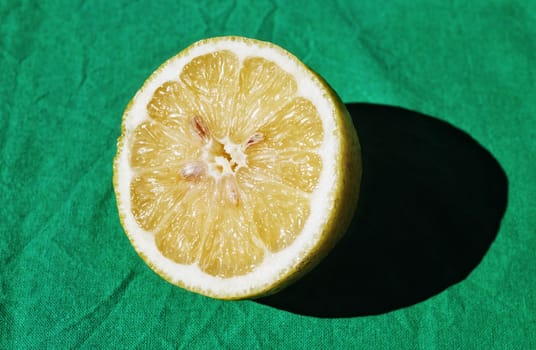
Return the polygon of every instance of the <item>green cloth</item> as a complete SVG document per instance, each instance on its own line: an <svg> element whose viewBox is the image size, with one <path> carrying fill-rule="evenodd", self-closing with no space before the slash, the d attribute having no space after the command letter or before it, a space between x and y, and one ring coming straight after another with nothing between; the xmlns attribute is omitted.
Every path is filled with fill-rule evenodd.
<svg viewBox="0 0 536 350"><path fill-rule="evenodd" d="M196 348L413 349L536 349L536 2L523 0L501 1L293 1L32 1L2 0L0 4L0 349L48 348ZM483 260L464 281L417 305L374 316L328 319L297 315L250 301L226 302L199 296L170 285L150 270L134 252L120 226L112 184L112 165L123 109L149 74L165 60L199 39L232 34L272 41L288 49L323 76L346 102L368 102L399 106L438 117L467 132L495 156L507 174L509 185L507 209L497 236Z"/></svg>

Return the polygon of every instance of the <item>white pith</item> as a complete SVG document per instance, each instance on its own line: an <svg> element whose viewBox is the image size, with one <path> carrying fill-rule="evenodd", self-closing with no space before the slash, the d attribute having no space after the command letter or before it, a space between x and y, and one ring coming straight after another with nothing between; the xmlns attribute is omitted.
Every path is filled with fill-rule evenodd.
<svg viewBox="0 0 536 350"><path fill-rule="evenodd" d="M116 159L116 191L119 197L118 203L124 226L134 247L148 262L171 282L210 296L225 298L233 298L251 294L270 286L294 269L308 254L321 238L325 224L328 220L337 195L336 190L341 175L338 163L341 132L336 122L337 110L335 103L323 84L299 61L282 49L269 44L245 41L234 38L219 38L198 43L164 63L148 80L136 95L123 120L123 142L118 144L118 155ZM129 143L132 133L139 124L149 119L146 107L157 88L168 81L177 80L185 64L200 55L219 50L231 50L243 61L246 57L257 56L273 61L296 78L298 89L297 95L308 99L315 105L322 120L324 140L318 150L323 165L317 188L310 196L310 215L304 224L303 231L289 247L277 253L266 252L263 263L251 272L245 275L228 278L215 277L204 272L195 265L183 265L173 262L162 255L156 246L153 234L139 227L131 211L130 194L130 185L133 175L129 162ZM214 162L219 165L216 170L214 163L208 170L211 175L218 177L233 172L228 160L224 157L217 157ZM231 144L229 140L220 140L226 151L239 166L244 166L240 145Z"/></svg>

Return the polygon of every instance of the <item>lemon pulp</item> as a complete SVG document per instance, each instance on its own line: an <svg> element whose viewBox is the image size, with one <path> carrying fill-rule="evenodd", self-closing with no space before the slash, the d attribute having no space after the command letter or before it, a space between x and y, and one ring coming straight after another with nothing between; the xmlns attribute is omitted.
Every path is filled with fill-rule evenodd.
<svg viewBox="0 0 536 350"><path fill-rule="evenodd" d="M297 89L295 79L272 62L262 58L247 58L241 65L237 56L229 51L218 51L195 58L186 65L177 81L169 81L157 89L147 107L150 119L136 127L131 146L130 164L136 174L131 184L132 210L138 224L145 230L154 232L157 246L164 256L178 263L189 264L196 262L203 271L216 276L229 277L249 272L262 262L266 251L275 253L288 246L300 232L309 213L308 196L317 186L322 161L316 151L322 140L322 123L312 102L296 95Z"/></svg>

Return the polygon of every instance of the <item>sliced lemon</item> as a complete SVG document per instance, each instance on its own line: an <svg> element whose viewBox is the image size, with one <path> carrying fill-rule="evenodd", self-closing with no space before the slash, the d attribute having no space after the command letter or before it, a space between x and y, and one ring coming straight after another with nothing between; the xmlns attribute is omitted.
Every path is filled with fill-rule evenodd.
<svg viewBox="0 0 536 350"><path fill-rule="evenodd" d="M150 267L168 281L191 291L219 299L251 298L275 292L308 271L324 257L345 231L353 214L358 197L361 169L359 142L347 110L328 84L291 54L274 44L241 37L218 37L197 42L166 62L149 77L125 110L114 165L114 184L121 223L134 248Z"/></svg>

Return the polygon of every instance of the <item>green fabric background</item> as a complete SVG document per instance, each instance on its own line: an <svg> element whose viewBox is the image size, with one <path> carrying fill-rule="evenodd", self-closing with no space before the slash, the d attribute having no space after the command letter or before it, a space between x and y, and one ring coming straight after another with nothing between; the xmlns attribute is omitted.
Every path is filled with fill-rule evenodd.
<svg viewBox="0 0 536 350"><path fill-rule="evenodd" d="M221 348L508 349L536 349L536 1L334 1L239 1L58 1L0 1L0 349L47 348ZM369 102L396 105L438 117L469 133L496 157L509 179L508 206L498 236L483 260L466 280L422 303L382 315L341 319L320 319L283 312L250 301L224 302L195 295L168 284L145 266L132 249L119 223L111 178L115 144L125 106L149 74L165 60L198 39L231 33L272 41L288 49L326 78L346 102Z"/></svg>

